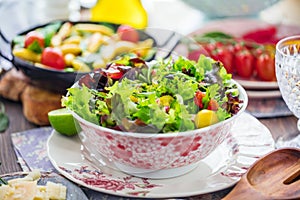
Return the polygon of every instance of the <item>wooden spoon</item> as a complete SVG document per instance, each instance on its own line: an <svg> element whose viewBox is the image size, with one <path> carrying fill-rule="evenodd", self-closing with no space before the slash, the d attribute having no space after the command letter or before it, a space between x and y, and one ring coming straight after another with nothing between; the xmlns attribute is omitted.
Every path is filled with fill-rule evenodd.
<svg viewBox="0 0 300 200"><path fill-rule="evenodd" d="M284 148L275 150L256 161L250 168L247 173L243 175L241 179L234 188L223 200L240 199L246 200L249 199L257 199L261 200L276 199L300 199L300 149L296 148Z"/></svg>

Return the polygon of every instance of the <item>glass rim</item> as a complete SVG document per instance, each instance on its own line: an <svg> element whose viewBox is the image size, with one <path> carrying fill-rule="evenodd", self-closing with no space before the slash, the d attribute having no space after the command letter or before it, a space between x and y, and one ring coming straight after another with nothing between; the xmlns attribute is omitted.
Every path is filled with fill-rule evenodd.
<svg viewBox="0 0 300 200"><path fill-rule="evenodd" d="M275 46L276 52L278 52L282 55L290 57L294 57L294 55L289 55L283 52L281 48L280 47L282 44L290 40L297 39L299 40L299 46L300 44L300 35L291 35L293 36L288 36L281 39L276 43L276 48ZM300 52L299 53L300 55Z"/></svg>

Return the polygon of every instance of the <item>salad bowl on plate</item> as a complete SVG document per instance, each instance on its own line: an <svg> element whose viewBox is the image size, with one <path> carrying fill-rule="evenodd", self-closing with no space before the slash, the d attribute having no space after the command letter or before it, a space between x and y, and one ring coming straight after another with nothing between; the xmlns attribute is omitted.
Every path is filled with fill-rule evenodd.
<svg viewBox="0 0 300 200"><path fill-rule="evenodd" d="M100 163L114 167L124 172L138 177L155 178L167 178L179 176L188 172L195 168L197 164L214 150L230 135L231 128L238 117L245 111L248 101L246 92L238 83L231 79L231 75L227 73L222 64L202 55L196 63L181 56L175 59L159 60L148 62L136 57L126 56L113 62L108 66L108 71L104 70L84 76L69 89L67 94L62 100L63 104L71 111L80 129L79 137L85 149ZM120 73L117 79L115 74L111 74L110 68L118 69Z"/></svg>

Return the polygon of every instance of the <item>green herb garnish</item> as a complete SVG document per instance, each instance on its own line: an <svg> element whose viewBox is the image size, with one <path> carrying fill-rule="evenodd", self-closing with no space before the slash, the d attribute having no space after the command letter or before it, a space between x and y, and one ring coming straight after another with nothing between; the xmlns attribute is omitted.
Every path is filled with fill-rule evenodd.
<svg viewBox="0 0 300 200"><path fill-rule="evenodd" d="M4 131L8 128L9 124L9 119L8 117L5 113L5 107L3 103L0 103L0 132L2 132Z"/></svg>
<svg viewBox="0 0 300 200"><path fill-rule="evenodd" d="M3 185L7 185L8 184L7 181L6 181L0 177L0 186ZM0 167L2 163L0 161Z"/></svg>
<svg viewBox="0 0 300 200"><path fill-rule="evenodd" d="M39 54L42 53L43 48L42 48L38 42L38 41L35 40L35 41L31 43L28 47L28 49L34 52Z"/></svg>

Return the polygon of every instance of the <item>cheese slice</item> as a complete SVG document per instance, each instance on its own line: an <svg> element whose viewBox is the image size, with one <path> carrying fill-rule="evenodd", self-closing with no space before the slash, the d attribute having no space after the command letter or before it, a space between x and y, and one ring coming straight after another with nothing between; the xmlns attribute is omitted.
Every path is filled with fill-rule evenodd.
<svg viewBox="0 0 300 200"><path fill-rule="evenodd" d="M0 188L0 200L65 200L67 196L67 190L66 186L65 186L60 183L56 183L49 181L44 185L38 185L37 182L40 177L40 173L31 173L30 174L23 178L19 178L13 179L8 181L8 185L1 185Z"/></svg>
<svg viewBox="0 0 300 200"><path fill-rule="evenodd" d="M37 184L36 181L21 181L19 182L13 182L13 184L7 186L11 187L10 188L9 192L7 192L5 198L4 196L4 200L33 200L34 197L36 193L37 188Z"/></svg>

